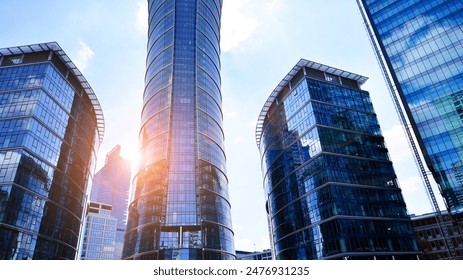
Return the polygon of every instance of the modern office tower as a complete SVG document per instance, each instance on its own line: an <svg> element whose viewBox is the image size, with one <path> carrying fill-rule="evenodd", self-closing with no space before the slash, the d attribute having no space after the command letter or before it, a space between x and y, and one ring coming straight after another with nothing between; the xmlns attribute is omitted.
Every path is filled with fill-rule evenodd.
<svg viewBox="0 0 463 280"><path fill-rule="evenodd" d="M463 140L463 2L459 0L405 0L399 1L367 0L357 1L365 18L365 22L372 37L376 53L385 69L385 75L391 82L391 87L399 96L424 158L426 164L439 186L448 210L456 221L463 221L463 186L462 182Z"/></svg>
<svg viewBox="0 0 463 280"><path fill-rule="evenodd" d="M118 219L113 216L113 209L111 205L100 203L90 202L87 212L86 223L85 223L80 260L105 260L118 259L114 256L116 253L116 240Z"/></svg>
<svg viewBox="0 0 463 280"><path fill-rule="evenodd" d="M90 197L90 201L96 203L103 203L112 207L112 214L117 220L117 230L115 242L115 250L113 255L113 259L121 259L125 233L127 224L127 212L129 197L131 174L131 165L130 160L124 159L120 156L121 147L118 145L106 155L105 164L99 171L95 173ZM101 254L102 258L108 256Z"/></svg>
<svg viewBox="0 0 463 280"><path fill-rule="evenodd" d="M300 259L416 259L418 252L417 242L387 149L368 92L359 88L368 78L349 72L306 60L300 60L273 91L261 111L256 129L256 140L261 155L267 211L270 224L274 256L277 260Z"/></svg>
<svg viewBox="0 0 463 280"><path fill-rule="evenodd" d="M139 139L141 159L133 181L132 201L129 206L129 215L123 255L124 259L235 259L228 188L225 165L224 140L222 125L219 32L222 0L182 0L172 1L150 0L149 5L149 27L146 84Z"/></svg>
<svg viewBox="0 0 463 280"><path fill-rule="evenodd" d="M445 217L445 222L442 226L447 227L447 231L449 234L449 241L446 241L444 237L442 236L440 227L438 222L437 222L435 213L431 213L417 216L415 215L411 215L411 219L415 230L419 246L421 250L420 259L425 260L433 260L456 259L463 259L463 230L459 227L453 224L447 211L443 211L441 215ZM455 250L455 256L450 255L445 242L452 242Z"/></svg>
<svg viewBox="0 0 463 280"><path fill-rule="evenodd" d="M56 42L38 44L0 49L0 259L76 259L79 239L87 202L86 193L94 171L97 154L104 132L104 123L102 111L94 92L84 77Z"/></svg>

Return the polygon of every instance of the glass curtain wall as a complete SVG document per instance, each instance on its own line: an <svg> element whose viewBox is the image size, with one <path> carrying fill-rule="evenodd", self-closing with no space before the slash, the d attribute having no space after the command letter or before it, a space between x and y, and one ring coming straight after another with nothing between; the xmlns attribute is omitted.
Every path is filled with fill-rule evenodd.
<svg viewBox="0 0 463 280"><path fill-rule="evenodd" d="M184 0L168 1L149 1L149 29L146 84L139 141L141 158L134 182L133 200L130 205L127 231L123 257L129 259L234 259L233 235L225 165L224 138L222 126L221 95L219 32L222 0Z"/></svg>
<svg viewBox="0 0 463 280"><path fill-rule="evenodd" d="M262 159L262 171L275 258L282 260L305 259L417 259L418 249L413 229L380 129L368 92L361 90L359 86L366 78L332 68L329 73L313 69L295 67L272 94L262 111L257 130L257 139ZM354 81L330 73L344 73L348 77L357 77ZM298 65L317 65L302 60ZM320 64L316 69L329 69Z"/></svg>
<svg viewBox="0 0 463 280"><path fill-rule="evenodd" d="M79 236L83 222L87 201L86 193L95 167L97 151L103 136L104 125L102 112L95 95L84 78L56 43L42 44L0 49L0 120L0 259L75 259L77 255Z"/></svg>
<svg viewBox="0 0 463 280"><path fill-rule="evenodd" d="M375 34L391 75L420 146L428 167L439 186L449 211L455 219L461 222L463 218L463 57L463 2L459 0L407 0L401 1L363 0L362 3Z"/></svg>

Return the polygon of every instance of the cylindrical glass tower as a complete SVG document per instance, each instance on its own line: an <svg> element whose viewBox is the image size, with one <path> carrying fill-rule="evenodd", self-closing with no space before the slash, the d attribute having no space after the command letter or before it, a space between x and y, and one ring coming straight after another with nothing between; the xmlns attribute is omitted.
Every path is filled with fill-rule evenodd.
<svg viewBox="0 0 463 280"><path fill-rule="evenodd" d="M134 180L132 199L129 209L128 225L125 240L123 258L128 259L234 259L233 232L231 226L230 204L228 197L228 182L225 169L224 135L222 127L219 31L222 0L149 0L149 21L147 67L141 126L139 137L141 159Z"/></svg>

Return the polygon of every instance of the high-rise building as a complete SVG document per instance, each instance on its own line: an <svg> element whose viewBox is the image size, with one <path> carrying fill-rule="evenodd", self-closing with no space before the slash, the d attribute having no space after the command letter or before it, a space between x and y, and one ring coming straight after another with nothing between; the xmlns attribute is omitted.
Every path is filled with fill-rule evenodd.
<svg viewBox="0 0 463 280"><path fill-rule="evenodd" d="M139 136L140 156L138 171L134 174L132 200L129 206L129 215L123 255L124 259L235 259L228 187L225 165L224 136L222 127L220 61L220 25L222 0L182 0L172 1L148 0L149 21L147 67L141 125Z"/></svg>
<svg viewBox="0 0 463 280"><path fill-rule="evenodd" d="M79 235L81 231L87 199L86 195L95 167L97 152L104 133L104 123L102 111L94 92L84 77L56 42L38 44L0 49L0 259L75 259L77 254Z"/></svg>
<svg viewBox="0 0 463 280"><path fill-rule="evenodd" d="M417 238L419 246L421 250L420 259L425 260L463 259L463 230L461 227L454 225L447 211L443 211L441 214L444 218L444 223L438 223L435 212L421 215L411 215L411 218ZM448 246L445 242L451 242L455 251L455 255L453 257L448 250ZM442 234L441 226L443 227L447 227L448 236L447 241Z"/></svg>
<svg viewBox="0 0 463 280"><path fill-rule="evenodd" d="M85 225L82 236L82 248L80 254L80 260L105 260L118 259L114 254L121 254L116 252L116 243L118 219L113 216L113 209L111 205L100 203L90 202L88 207Z"/></svg>
<svg viewBox="0 0 463 280"><path fill-rule="evenodd" d="M129 196L131 176L131 165L130 160L124 159L120 156L121 147L118 145L106 155L105 164L99 171L95 173L92 186L90 198L90 202L100 204L109 205L112 209L111 213L113 217L117 219L117 229L114 247L114 251L111 257L113 259L121 259L125 233L127 224L127 212ZM110 255L107 253L100 253L100 257L105 259ZM96 252L92 258L95 259ZM86 221L91 223L91 219Z"/></svg>
<svg viewBox="0 0 463 280"><path fill-rule="evenodd" d="M388 152L368 92L359 88L368 78L352 73L306 60L300 60L274 90L261 111L256 130L256 138L262 161L262 168L271 240L275 259L281 260L296 259L416 259L419 252L416 239Z"/></svg>
<svg viewBox="0 0 463 280"><path fill-rule="evenodd" d="M439 186L449 212L458 221L463 221L463 186L462 182L463 138L463 2L459 0L357 0L365 17L366 25L372 33L377 54L387 69L386 73L398 94L422 152L426 164Z"/></svg>

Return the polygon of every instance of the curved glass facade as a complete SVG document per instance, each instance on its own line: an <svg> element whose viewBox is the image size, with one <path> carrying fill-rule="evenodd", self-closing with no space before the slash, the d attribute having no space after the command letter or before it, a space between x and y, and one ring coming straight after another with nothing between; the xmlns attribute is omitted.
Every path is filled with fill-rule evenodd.
<svg viewBox="0 0 463 280"><path fill-rule="evenodd" d="M174 1L150 0L149 5L149 26L147 67L141 127L139 137L141 159L133 183L132 201L129 207L129 215L123 255L127 259L234 259L233 235L225 165L224 138L222 126L219 34L222 0L178 0Z"/></svg>
<svg viewBox="0 0 463 280"><path fill-rule="evenodd" d="M463 60L463 2L459 0L408 0L404 1L362 0L363 5L380 46L393 80L396 86L428 167L439 186L449 211L456 220L463 221Z"/></svg>
<svg viewBox="0 0 463 280"><path fill-rule="evenodd" d="M47 43L36 45L0 49L0 252L0 259L75 259L77 255L78 242L87 202L86 197L88 185L95 167L96 157L104 128L102 113L95 95L84 78L56 43Z"/></svg>
<svg viewBox="0 0 463 280"><path fill-rule="evenodd" d="M367 78L313 62L301 60L274 91L264 107L259 118L256 137L261 156L268 215L275 258L280 260L297 259L416 259L418 249L410 219L392 166L368 92L361 90L360 86Z"/></svg>

